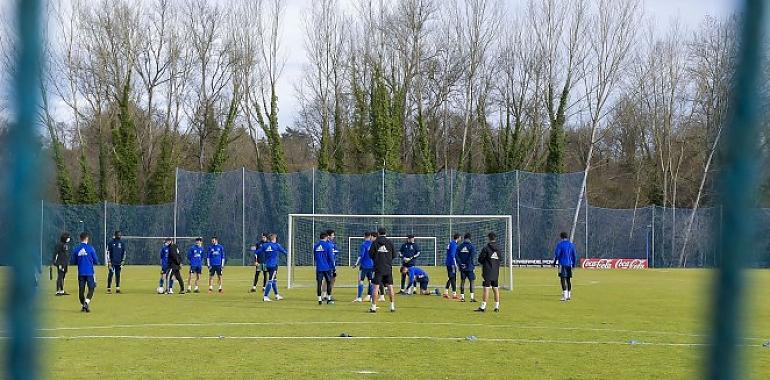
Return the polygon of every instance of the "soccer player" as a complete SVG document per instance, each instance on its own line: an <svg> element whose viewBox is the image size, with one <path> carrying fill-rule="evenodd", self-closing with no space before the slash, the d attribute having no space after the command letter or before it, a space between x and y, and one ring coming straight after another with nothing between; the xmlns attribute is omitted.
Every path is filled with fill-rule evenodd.
<svg viewBox="0 0 770 380"><path fill-rule="evenodd" d="M168 245L172 242L168 239L165 239L163 245L160 251L160 263L161 267L159 284L159 288L164 288L164 283L167 279L169 283L168 289L172 287L170 283L171 279L166 277L168 277L168 258L169 250Z"/></svg>
<svg viewBox="0 0 770 380"><path fill-rule="evenodd" d="M184 282L180 273L182 264L181 260L181 256L179 252L178 246L171 238L167 238L167 241L171 241L168 246L169 251L168 255L169 281L169 285L168 294L173 294L172 278L175 278L179 284L180 288L179 294L185 294L184 287Z"/></svg>
<svg viewBox="0 0 770 380"><path fill-rule="evenodd" d="M51 265L56 266L57 270L56 291L55 295L58 296L69 295L64 289L64 282L68 268L70 248L70 237L69 233L65 232L60 236L60 241L56 245Z"/></svg>
<svg viewBox="0 0 770 380"><path fill-rule="evenodd" d="M96 287L94 265L98 265L98 258L94 249L89 243L90 237L88 233L84 232L80 234L80 243L72 249L70 260L70 264L78 266L79 300L81 304L81 312L90 312L90 304L93 298L94 292ZM85 289L87 285L89 292L85 296Z"/></svg>
<svg viewBox="0 0 770 380"><path fill-rule="evenodd" d="M386 230L383 226L378 229L378 236L373 242L369 250L369 254L375 265L375 269L373 281L375 286L373 295L371 299L372 303L369 312L373 313L377 313L377 303L379 288L380 285L387 288L388 294L390 298L390 311L395 313L395 297L393 287L392 262L397 256L394 246L391 240L386 237Z"/></svg>
<svg viewBox="0 0 770 380"><path fill-rule="evenodd" d="M192 291L198 294L199 290L199 282L202 271L203 256L204 252L203 245L203 239L199 237L195 239L195 243L187 250L187 256L190 267L188 278L188 285L187 290L188 292ZM192 290L192 278L195 274L195 286Z"/></svg>
<svg viewBox="0 0 770 380"><path fill-rule="evenodd" d="M111 293L111 287L113 276L115 276L116 293L120 293L121 272L125 259L125 243L121 241L121 231L115 231L113 239L107 244L107 265L109 270L107 282L107 294Z"/></svg>
<svg viewBox="0 0 770 380"><path fill-rule="evenodd" d="M448 293L450 288L452 289L452 299L458 299L456 288L456 283L457 265L456 256L458 244L460 241L460 234L455 233L452 238L447 247L445 264L447 268L448 279L445 288L443 298L450 298Z"/></svg>
<svg viewBox="0 0 770 380"><path fill-rule="evenodd" d="M402 262L402 267L409 268L413 267L416 263L416 259L420 256L420 248L415 242L414 235L407 235L407 241L400 248L399 252L399 256ZM401 284L399 294L404 294L404 288L407 275L404 273L408 273L401 270Z"/></svg>
<svg viewBox="0 0 770 380"><path fill-rule="evenodd" d="M332 256L333 260L331 261L332 269L332 288L336 281L337 274L336 271L336 265L339 252L338 246L336 244L336 232L331 229L326 230L327 238L327 244L332 252ZM329 286L325 286L323 296L327 300L328 296L325 289Z"/></svg>
<svg viewBox="0 0 770 380"><path fill-rule="evenodd" d="M209 287L208 292L213 293L213 286L212 284L214 275L216 274L218 279L218 292L223 293L222 282L223 284L222 273L226 260L224 247L220 245L216 236L211 237L211 244L208 248L207 258L206 260L209 271L209 282L208 280Z"/></svg>
<svg viewBox="0 0 770 380"><path fill-rule="evenodd" d="M494 312L499 312L500 295L498 282L500 263L500 259L501 253L496 243L496 234L490 232L488 235L488 243L481 251L478 258L478 262L482 266L483 288L483 298L480 306L476 311L481 312L485 312L489 295L490 287L494 294L495 301Z"/></svg>
<svg viewBox="0 0 770 380"><path fill-rule="evenodd" d="M324 298L322 294L322 287L324 283L326 284L327 304L333 304L332 295L332 267L331 263L333 259L332 254L331 247L328 243L328 236L326 232L322 232L319 237L319 241L314 244L313 248L314 260L316 268L317 294L318 298L318 304L322 306Z"/></svg>
<svg viewBox="0 0 770 380"><path fill-rule="evenodd" d="M420 291L420 295L428 295L431 293L428 291L429 279L428 274L420 268L415 266L411 267L407 267L401 266L401 273L408 275L409 281L407 287L406 294L412 294L416 291L416 287L419 283Z"/></svg>
<svg viewBox="0 0 770 380"><path fill-rule="evenodd" d="M572 270L576 263L576 250L574 244L569 239L569 235L565 232L560 233L561 240L557 245L555 249L555 255L553 263L554 268L558 264L560 267L559 275L563 292L561 301L567 301L571 299L571 286Z"/></svg>
<svg viewBox="0 0 770 380"><path fill-rule="evenodd" d="M355 302L370 301L372 292L372 283L374 271L374 263L368 253L372 243L374 233L370 232L366 232L364 235L364 240L361 244L359 250L359 255L353 267L359 267L359 280L357 290L357 297L352 301ZM362 299L364 284L364 279L368 280L367 294L366 299Z"/></svg>
<svg viewBox="0 0 770 380"><path fill-rule="evenodd" d="M260 247L258 252L263 251L265 258L265 263L269 277L267 285L263 294L263 302L270 302L269 294L271 289L272 289L275 295L275 299L279 301L284 299L279 293L277 285L277 273L279 262L278 254L281 253L285 255L288 253L281 245L277 243L277 234L271 233L268 237L268 242L264 244Z"/></svg>
<svg viewBox="0 0 770 380"><path fill-rule="evenodd" d="M255 273L252 287L250 291L252 292L256 292L256 288L259 278L260 272L263 276L262 288L262 292L265 289L268 275L267 272L266 267L264 264L264 253L258 255L259 248L262 244L267 243L268 233L264 232L261 235L260 242L252 246L252 253L255 257Z"/></svg>
<svg viewBox="0 0 770 380"><path fill-rule="evenodd" d="M457 254L457 261L461 277L460 294L460 301L465 303L465 283L468 279L470 288L470 302L476 302L474 293L475 267L476 248L471 241L471 234L467 232L464 236L464 240L458 245Z"/></svg>

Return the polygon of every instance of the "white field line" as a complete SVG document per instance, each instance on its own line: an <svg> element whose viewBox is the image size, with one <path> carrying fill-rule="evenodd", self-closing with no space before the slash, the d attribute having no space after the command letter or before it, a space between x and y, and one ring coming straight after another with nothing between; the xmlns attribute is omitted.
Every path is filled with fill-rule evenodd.
<svg viewBox="0 0 770 380"><path fill-rule="evenodd" d="M710 335L673 332L602 328L572 327L536 326L527 325L521 326L505 324L462 323L454 322L425 322L403 321L298 321L294 322L220 322L198 323L159 323L103 325L97 326L76 326L45 328L38 329L38 331L69 331L115 329L147 328L162 327L210 327L233 326L279 326L344 325L369 325L373 324L384 325L448 326L465 327L476 327L499 328L530 330L590 331L597 332L639 334L673 336L701 338L707 337ZM744 340L767 341L763 338L752 337L745 337Z"/></svg>
<svg viewBox="0 0 770 380"><path fill-rule="evenodd" d="M464 341L468 339L461 337L406 336L369 336L347 337L323 336L158 336L136 335L80 335L78 336L39 336L38 339L51 340L69 340L106 339L153 340L232 340L421 340L444 341ZM475 338L474 341L518 344L583 345L627 345L677 347L705 347L710 345L705 343L685 343L649 342L600 341L590 340L585 341L571 340L532 339L502 338ZM763 347L759 344L746 344L742 347Z"/></svg>

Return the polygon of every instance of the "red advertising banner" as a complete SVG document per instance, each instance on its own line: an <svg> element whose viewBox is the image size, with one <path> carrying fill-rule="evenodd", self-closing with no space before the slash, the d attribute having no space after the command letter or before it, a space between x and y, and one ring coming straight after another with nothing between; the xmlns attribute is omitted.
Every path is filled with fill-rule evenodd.
<svg viewBox="0 0 770 380"><path fill-rule="evenodd" d="M621 258L615 259L611 259L581 258L580 263L582 269L619 269L623 270L640 269L648 269L648 260L644 259L625 259Z"/></svg>

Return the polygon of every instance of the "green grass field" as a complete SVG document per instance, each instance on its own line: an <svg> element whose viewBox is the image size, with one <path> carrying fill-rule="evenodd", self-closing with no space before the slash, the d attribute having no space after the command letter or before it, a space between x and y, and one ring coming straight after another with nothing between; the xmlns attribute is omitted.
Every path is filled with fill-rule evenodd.
<svg viewBox="0 0 770 380"><path fill-rule="evenodd" d="M97 293L90 314L80 313L73 273L65 285L71 296L53 297L54 282L44 279L43 317L41 362L50 378L166 378L170 376L196 378L253 378L264 376L272 378L487 378L562 379L700 378L703 372L712 272L707 270L576 271L572 302L561 302L556 271L544 269L514 269L515 290L502 292L502 313L473 313L478 304L451 301L435 296L404 296L397 299L397 313L366 314L367 305L351 303L355 288L336 289L337 305L317 305L314 288L285 289L285 279L278 283L286 300L263 304L261 297L249 292L253 268L227 267L224 294L156 295L157 267L130 266L125 268L121 295L105 295L104 267L99 268ZM746 324L746 372L751 379L770 378L770 349L761 346L770 339L770 271L749 271L750 296ZM443 267L431 271L432 287L444 285ZM352 268L339 269L339 276L356 276ZM310 278L312 269L301 268L297 277ZM353 338L338 338L343 331Z"/></svg>

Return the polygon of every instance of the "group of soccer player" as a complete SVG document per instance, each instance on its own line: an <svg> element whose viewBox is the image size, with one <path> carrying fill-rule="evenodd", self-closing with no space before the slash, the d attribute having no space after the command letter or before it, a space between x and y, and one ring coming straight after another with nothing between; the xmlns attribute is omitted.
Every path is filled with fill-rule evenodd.
<svg viewBox="0 0 770 380"><path fill-rule="evenodd" d="M422 252L411 234L397 252L384 227L376 232L365 232L354 267L359 268L357 294L353 302L370 302L369 313L377 312L377 302L385 300L385 293L389 296L391 312L395 312L393 261L398 257L401 261L401 285L399 294L409 295L416 293L430 295L428 273L415 265ZM447 280L442 297L465 302L465 283L469 285L470 302L476 302L474 290L476 264L482 266L483 290L482 302L475 312L485 312L491 291L494 297L494 312L500 312L499 271L502 254L496 242L496 234L487 234L487 242L478 255L470 233L465 233L461 240L460 234L454 234L446 249ZM79 298L82 312L90 312L90 305L96 286L94 266L99 264L95 249L89 244L90 235L85 232L80 234L80 243L70 248L70 234L63 233L54 251L52 262L57 268L56 296L66 295L64 284L68 264L76 264L78 268ZM217 277L218 292L223 293L223 271L226 261L225 249L214 235L210 245L204 248L202 238L196 238L194 244L187 249L187 257L190 267L186 291L198 293L204 260L209 272L208 292L213 293L213 278ZM262 283L263 301L270 302L271 289L277 301L283 299L278 290L277 276L280 253L286 256L287 252L277 241L277 234L263 233L259 242L249 247L255 259L255 273L251 292L256 292L260 274L263 278ZM318 304L334 304L333 290L337 275L336 264L339 250L335 242L336 234L332 229L320 233L319 239L313 246L313 256L316 272ZM158 293L173 294L174 279L180 284L179 294L185 294L185 284L180 273L182 264L179 248L172 238L166 238L160 251L160 275ZM571 300L572 269L576 264L575 246L564 232L556 247L553 265L560 267L559 275L562 288L562 301ZM115 293L120 293L121 271L127 253L120 231L115 231L114 237L107 245L106 263L108 270L107 294L111 293L113 276L116 284ZM460 293L458 297L456 281L458 271L460 275ZM367 290L365 299L363 295L365 285Z"/></svg>

